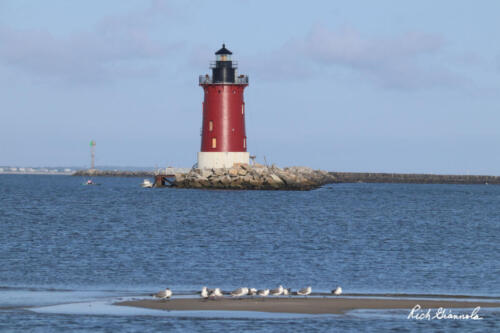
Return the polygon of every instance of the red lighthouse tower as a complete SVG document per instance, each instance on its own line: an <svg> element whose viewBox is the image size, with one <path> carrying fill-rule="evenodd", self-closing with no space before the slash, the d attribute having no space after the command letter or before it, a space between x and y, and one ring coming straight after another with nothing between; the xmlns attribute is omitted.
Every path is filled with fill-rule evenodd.
<svg viewBox="0 0 500 333"><path fill-rule="evenodd" d="M235 163L249 163L249 154L247 150L247 140L245 130L245 115L244 90L248 83L248 75L237 75L237 64L231 60L232 53L223 44L221 49L216 52L216 61L210 64L212 71L212 76L206 75L201 75L198 82L204 91L203 114L201 150L198 154L198 168L230 168Z"/></svg>

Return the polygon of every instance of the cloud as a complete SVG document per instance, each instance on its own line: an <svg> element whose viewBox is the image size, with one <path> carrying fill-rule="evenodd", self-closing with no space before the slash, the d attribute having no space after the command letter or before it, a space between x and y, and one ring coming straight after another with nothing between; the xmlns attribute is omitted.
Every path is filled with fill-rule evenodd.
<svg viewBox="0 0 500 333"><path fill-rule="evenodd" d="M385 66L395 61L400 61L403 59L412 59L419 55L424 54L435 53L441 49L443 45L441 37L413 32L409 33L405 33L400 36L389 38L374 38L370 39L362 37L359 31L351 28L344 28L336 31L332 31L322 26L317 26L310 31L305 40L304 47L308 53L320 61L327 63L338 63L352 66L358 68L364 67Z"/></svg>
<svg viewBox="0 0 500 333"><path fill-rule="evenodd" d="M351 68L379 84L390 88L411 89L423 88L433 86L452 86L463 80L447 69L445 65L439 62L437 56L445 44L443 39L438 35L426 34L418 32L407 32L388 38L371 38L363 37L357 29L345 28L337 30L330 30L322 26L315 26L306 37L301 46L302 51L316 63L325 66L341 66Z"/></svg>
<svg viewBox="0 0 500 333"><path fill-rule="evenodd" d="M19 30L0 25L0 61L7 64L40 76L57 78L66 81L75 82L96 82L126 77L149 75L154 72L147 61L165 57L176 45L170 45L152 38L149 31L156 18L168 15L166 4L161 1L152 1L148 8L124 15L104 18L89 31L74 33L62 38L57 37L47 31L41 30Z"/></svg>
<svg viewBox="0 0 500 333"><path fill-rule="evenodd" d="M450 60L460 65L463 65L471 67L480 67L487 68L488 64L484 57L473 51L467 51L462 53L455 56L451 59Z"/></svg>
<svg viewBox="0 0 500 333"><path fill-rule="evenodd" d="M298 46L303 42L297 39L293 39L288 41L276 49L269 52L262 52L247 56L241 55L241 63L245 65L245 70L259 78L267 81L298 80L302 80L314 77L315 73L315 69L308 62L300 51Z"/></svg>
<svg viewBox="0 0 500 333"><path fill-rule="evenodd" d="M269 79L305 79L328 75L328 68L346 68L375 84L389 89L404 89L408 90L429 88L437 86L453 87L464 83L465 79L454 73L439 58L440 54L445 46L445 42L441 36L416 32L408 32L385 38L365 37L357 30L353 28L344 28L333 30L320 25L312 28L305 37L291 40L272 52L252 56L248 61L252 69L259 76Z"/></svg>

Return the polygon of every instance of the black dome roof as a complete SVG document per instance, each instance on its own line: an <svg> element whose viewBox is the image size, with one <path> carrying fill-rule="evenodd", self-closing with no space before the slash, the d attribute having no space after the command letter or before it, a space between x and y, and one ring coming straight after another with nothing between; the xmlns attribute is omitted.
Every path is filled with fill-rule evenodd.
<svg viewBox="0 0 500 333"><path fill-rule="evenodd" d="M232 53L232 52L228 50L225 46L225 44L222 44L222 48L218 50L215 54L216 55L231 55Z"/></svg>

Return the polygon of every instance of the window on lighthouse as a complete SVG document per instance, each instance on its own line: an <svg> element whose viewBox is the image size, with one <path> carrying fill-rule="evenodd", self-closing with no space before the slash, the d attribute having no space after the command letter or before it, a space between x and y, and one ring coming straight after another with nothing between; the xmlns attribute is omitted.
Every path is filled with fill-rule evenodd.
<svg viewBox="0 0 500 333"><path fill-rule="evenodd" d="M212 138L212 148L216 148L216 138Z"/></svg>
<svg viewBox="0 0 500 333"><path fill-rule="evenodd" d="M213 131L213 122L211 119L209 122L209 131Z"/></svg>
<svg viewBox="0 0 500 333"><path fill-rule="evenodd" d="M216 61L230 61L231 59L231 55L227 54L219 54L221 55L216 55Z"/></svg>
<svg viewBox="0 0 500 333"><path fill-rule="evenodd" d="M243 148L246 148L246 138L244 138L243 141Z"/></svg>

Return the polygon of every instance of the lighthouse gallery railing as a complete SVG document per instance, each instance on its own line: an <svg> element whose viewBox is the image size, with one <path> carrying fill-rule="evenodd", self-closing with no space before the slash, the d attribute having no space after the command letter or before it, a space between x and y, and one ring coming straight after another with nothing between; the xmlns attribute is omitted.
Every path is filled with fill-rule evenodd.
<svg viewBox="0 0 500 333"><path fill-rule="evenodd" d="M241 75L237 77L236 77L234 83L230 82L227 83L234 84L248 84L249 80L247 75ZM212 77L208 75L200 75L199 78L199 84L212 84L213 82Z"/></svg>

